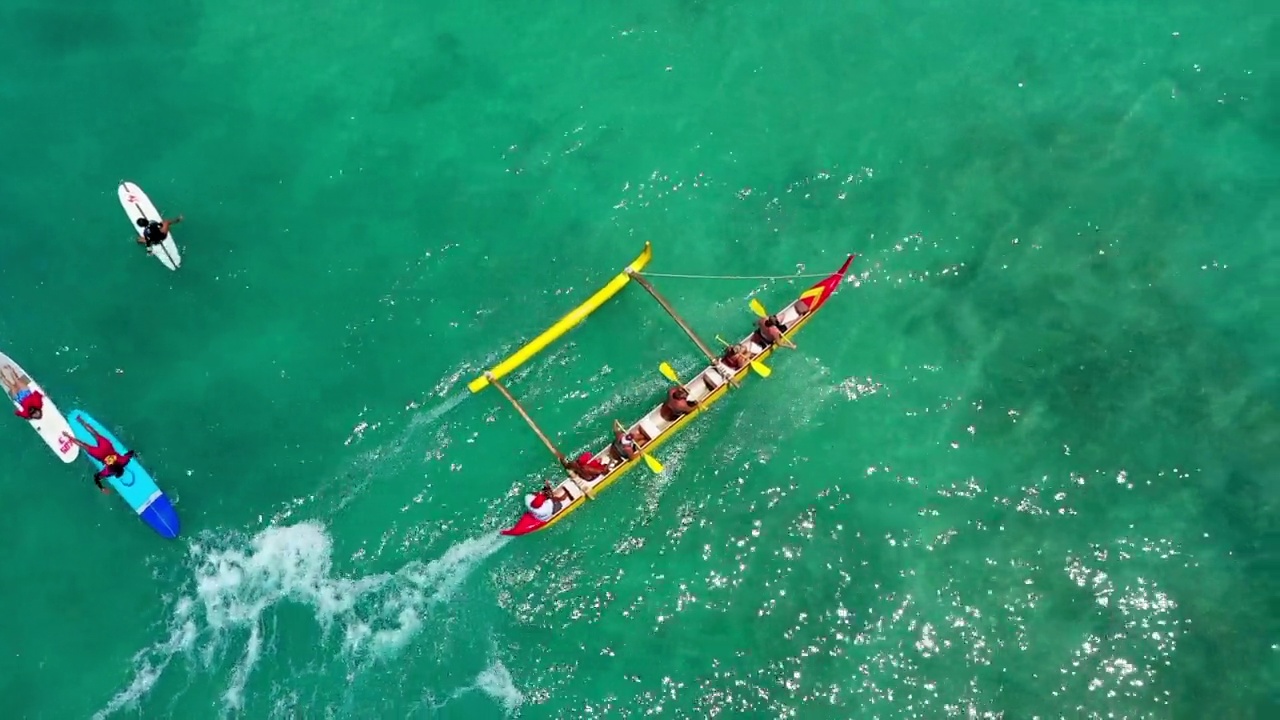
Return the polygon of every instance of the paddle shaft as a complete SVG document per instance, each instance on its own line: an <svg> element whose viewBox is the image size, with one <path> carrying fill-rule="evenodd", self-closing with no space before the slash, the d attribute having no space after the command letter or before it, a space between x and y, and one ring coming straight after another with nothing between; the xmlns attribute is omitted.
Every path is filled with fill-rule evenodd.
<svg viewBox="0 0 1280 720"><path fill-rule="evenodd" d="M670 304L656 289L650 282L638 273L629 270L628 274L648 292L652 295L655 299L699 348L709 360L714 361L718 358L684 320L680 316Z"/></svg>
<svg viewBox="0 0 1280 720"><path fill-rule="evenodd" d="M490 373L485 374L489 383L496 387L512 405L555 457L563 464L566 462L565 456L558 449L550 439L540 428L518 401L500 381Z"/></svg>

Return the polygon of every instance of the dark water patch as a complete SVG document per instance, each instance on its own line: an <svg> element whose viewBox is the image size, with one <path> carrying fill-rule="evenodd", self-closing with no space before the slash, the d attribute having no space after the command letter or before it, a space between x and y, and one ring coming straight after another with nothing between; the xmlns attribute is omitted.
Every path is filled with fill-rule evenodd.
<svg viewBox="0 0 1280 720"><path fill-rule="evenodd" d="M423 45L405 45L395 54L394 62L414 70L399 76L388 99L388 110L399 112L419 111L442 102L465 84L469 75L469 59L462 49L462 42L456 34L446 32L436 34L431 42Z"/></svg>
<svg viewBox="0 0 1280 720"><path fill-rule="evenodd" d="M25 38L35 48L51 56L60 56L83 51L94 51L122 43L127 39L136 39L149 34L148 24L128 23L120 12L100 7L95 3L77 3L80 7L51 7L45 4L39 4L24 8L12 8L3 14L9 16L4 23L13 27L21 27L24 31L17 36Z"/></svg>
<svg viewBox="0 0 1280 720"><path fill-rule="evenodd" d="M383 111L400 115L416 113L436 108L446 101L455 99L465 90L475 91L477 99L482 98L486 101L506 93L506 74L487 60L482 52L472 47L470 42L457 33L446 31L433 32L429 43L406 42L394 44L385 51L385 62L401 70L387 76L391 81L389 92L385 100Z"/></svg>

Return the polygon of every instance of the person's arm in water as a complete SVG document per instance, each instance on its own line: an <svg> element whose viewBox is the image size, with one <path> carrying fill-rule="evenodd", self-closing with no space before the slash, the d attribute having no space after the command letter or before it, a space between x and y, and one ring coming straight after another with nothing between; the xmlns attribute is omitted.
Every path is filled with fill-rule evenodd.
<svg viewBox="0 0 1280 720"><path fill-rule="evenodd" d="M161 226L161 231L166 234L169 232L171 226L181 223L183 219L183 215L180 214L176 219L168 220L162 219Z"/></svg>

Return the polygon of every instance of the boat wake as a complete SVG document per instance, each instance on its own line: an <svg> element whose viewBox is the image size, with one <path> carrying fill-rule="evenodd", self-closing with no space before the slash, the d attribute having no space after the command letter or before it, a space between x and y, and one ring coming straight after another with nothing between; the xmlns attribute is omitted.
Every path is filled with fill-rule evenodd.
<svg viewBox="0 0 1280 720"><path fill-rule="evenodd" d="M427 711L430 716L436 716L450 703L474 692L482 693L501 706L507 715L514 713L527 699L515 685L512 674L500 660L493 660L490 665L476 676L473 684L455 690L446 698L439 700L428 698L421 703L420 709Z"/></svg>
<svg viewBox="0 0 1280 720"><path fill-rule="evenodd" d="M273 609L287 602L309 608L323 633L322 646L337 645L339 655L362 663L382 661L397 654L421 630L432 606L449 600L472 572L510 540L495 533L458 542L431 562L412 561L393 572L356 576L335 575L332 564L333 542L321 523L306 522L295 525L269 528L249 538L240 535L213 537L190 545L192 580L170 608L165 638L134 654L132 680L93 717L101 720L121 710L138 706L178 657L190 675L218 672L223 658L238 657L221 698L226 711L242 709L246 686L265 649L275 651L275 633L281 622Z"/></svg>
<svg viewBox="0 0 1280 720"><path fill-rule="evenodd" d="M411 402L405 409L414 412L407 428L401 436L423 427L434 425L450 412L462 404L471 393L464 391L460 391L432 408L424 412L416 412L422 407L416 402ZM368 431L376 430L382 425L381 421L371 423L366 420L360 419L352 429L351 433L343 444L347 446L360 442ZM365 417L362 412L360 418Z"/></svg>
<svg viewBox="0 0 1280 720"><path fill-rule="evenodd" d="M423 446L420 437L424 430L437 426L444 417L463 403L471 394L464 390L455 394L429 410L418 412L419 407L415 402L410 407L414 412L409 421L394 439L369 446L358 453L351 461L341 480L330 487L336 488L339 496L329 513L336 513L361 496L372 482L378 477L396 471L406 463L420 459L422 455L413 455L409 451L419 449ZM365 440L365 430L376 430L382 423L368 424L362 421L344 444L348 445ZM442 448L448 445L448 437L439 436L426 447ZM449 426L441 426L441 432Z"/></svg>
<svg viewBox="0 0 1280 720"><path fill-rule="evenodd" d="M431 425L437 422L447 414L455 409L472 394L468 391L463 390L457 393L430 410L414 418L414 422L416 426Z"/></svg>

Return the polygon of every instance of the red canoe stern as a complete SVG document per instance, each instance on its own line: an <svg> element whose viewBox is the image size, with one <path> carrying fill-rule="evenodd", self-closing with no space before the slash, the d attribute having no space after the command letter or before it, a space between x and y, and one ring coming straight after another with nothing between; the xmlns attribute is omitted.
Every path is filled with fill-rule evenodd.
<svg viewBox="0 0 1280 720"><path fill-rule="evenodd" d="M528 534L537 531L547 524L526 511L513 527L501 531L501 535L512 536L519 536Z"/></svg>

